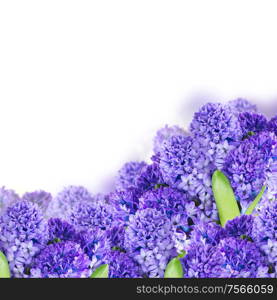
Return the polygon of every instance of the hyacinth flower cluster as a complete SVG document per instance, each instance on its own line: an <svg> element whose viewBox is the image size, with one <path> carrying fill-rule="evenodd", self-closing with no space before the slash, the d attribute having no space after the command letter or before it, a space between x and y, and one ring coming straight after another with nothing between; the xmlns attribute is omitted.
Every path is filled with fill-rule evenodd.
<svg viewBox="0 0 277 300"><path fill-rule="evenodd" d="M199 108L187 129L177 125L164 127L158 130L153 140L153 152L148 161L128 161L120 169L114 179L114 188L106 193L93 194L83 186L68 186L56 195L41 190L27 193L21 196L3 186L0 190L0 277L39 278L94 278L99 277L124 278L180 277L189 278L212 277L277 277L277 115L271 119L258 112L257 107L245 99L238 99L223 103L208 103Z"/></svg>

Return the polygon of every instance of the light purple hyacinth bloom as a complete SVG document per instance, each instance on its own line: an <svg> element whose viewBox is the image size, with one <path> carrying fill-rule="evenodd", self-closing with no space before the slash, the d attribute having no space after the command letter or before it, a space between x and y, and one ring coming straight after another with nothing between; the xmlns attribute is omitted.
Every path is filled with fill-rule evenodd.
<svg viewBox="0 0 277 300"><path fill-rule="evenodd" d="M199 140L195 140L190 136L187 137L183 136L172 136L164 145L163 150L160 154L160 168L166 183L173 187L178 188L188 193L190 197L200 200L200 207L204 213L204 217L209 217L217 219L217 215L215 203L212 197L211 177L212 173L215 169L215 167L211 165L208 157L201 149L201 145L197 144Z"/></svg>
<svg viewBox="0 0 277 300"><path fill-rule="evenodd" d="M199 111L195 113L190 126L190 130L194 137L199 143L208 156L212 164L221 169L225 157L228 151L232 148L232 144L241 140L242 136L242 132L238 118L233 112L228 105L224 105L219 103L208 103L201 107Z"/></svg>
<svg viewBox="0 0 277 300"><path fill-rule="evenodd" d="M87 201L87 202L92 201L93 201L93 198L89 191L84 187L80 186L69 186L65 188L60 192L58 194L53 200L50 205L47 211L47 214L51 217L60 217L65 219L69 219L68 218L71 213L71 211L75 204L81 203Z"/></svg>
<svg viewBox="0 0 277 300"><path fill-rule="evenodd" d="M146 163L142 161L142 162L133 161L131 162L125 163L122 167L118 172L118 174L116 178L116 186L117 190L123 190L136 187L136 181L142 169L147 165Z"/></svg>
<svg viewBox="0 0 277 300"><path fill-rule="evenodd" d="M84 253L79 244L72 242L68 241L66 242L62 242L56 243L49 245L42 250L34 259L31 266L30 272L32 278L88 278L91 272L89 268L90 260L86 254Z"/></svg>
<svg viewBox="0 0 277 300"><path fill-rule="evenodd" d="M253 201L264 185L267 187L267 193L272 194L277 194L277 139L274 133L262 132L250 137L242 142L239 146L231 151L226 158L223 170L225 174L229 179L234 190L237 199L240 203L243 212L246 210L250 202Z"/></svg>
<svg viewBox="0 0 277 300"><path fill-rule="evenodd" d="M166 126L158 130L155 137L154 138L154 146L153 148L154 152L156 155L161 152L163 146L166 141L173 136L180 135L187 136L188 134L184 129L178 126L170 126L166 125Z"/></svg>
<svg viewBox="0 0 277 300"><path fill-rule="evenodd" d="M164 213L155 209L147 208L148 209L138 210L135 215L131 215L125 234L125 247L130 254L140 266L145 277L163 277L164 272L167 264L170 259L177 255L177 252L174 245L174 234L173 236L174 229L172 223Z"/></svg>
<svg viewBox="0 0 277 300"><path fill-rule="evenodd" d="M7 188L4 187L0 188L0 216L5 212L7 208L16 202L20 200L20 198L14 191L10 189L5 189Z"/></svg>
<svg viewBox="0 0 277 300"><path fill-rule="evenodd" d="M257 106L249 101L245 99L241 98L237 98L239 99L232 100L227 103L229 107L230 107L234 114L238 115L239 114L244 112L255 113L257 112Z"/></svg>
<svg viewBox="0 0 277 300"><path fill-rule="evenodd" d="M259 208L259 209L254 220L253 231L255 242L259 245L263 252L267 255L268 259L271 264L272 268L272 276L277 278L277 198L270 201L264 201L263 206Z"/></svg>
<svg viewBox="0 0 277 300"><path fill-rule="evenodd" d="M72 209L69 218L69 222L73 224L76 228L83 229L93 229L96 227L102 230L105 230L111 227L112 223L113 223L116 211L113 206L99 203L91 202L82 202L76 204Z"/></svg>
<svg viewBox="0 0 277 300"><path fill-rule="evenodd" d="M26 268L30 264L33 257L45 244L47 240L47 225L42 214L38 209L37 205L27 201L20 201L9 207L0 219L0 240L1 246L8 260L11 271L13 277L27 277Z"/></svg>
<svg viewBox="0 0 277 300"><path fill-rule="evenodd" d="M38 190L40 191L29 192L25 193L22 198L24 200L32 202L37 204L44 214L47 210L49 205L52 200L52 195L49 193L42 190Z"/></svg>

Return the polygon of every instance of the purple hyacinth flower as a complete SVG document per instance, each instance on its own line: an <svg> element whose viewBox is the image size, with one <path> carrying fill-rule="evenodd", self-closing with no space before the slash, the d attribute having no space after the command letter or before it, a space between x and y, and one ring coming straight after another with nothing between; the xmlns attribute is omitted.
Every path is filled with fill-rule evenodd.
<svg viewBox="0 0 277 300"><path fill-rule="evenodd" d="M51 244L46 247L34 258L30 271L31 277L36 278L85 278L89 277L90 273L89 264L90 266L90 260L86 254L84 253L79 244L69 241L63 242Z"/></svg>
<svg viewBox="0 0 277 300"><path fill-rule="evenodd" d="M238 114L237 115L244 112L255 113L257 112L257 106L254 104L245 99L241 98L237 98L239 99L232 100L227 103L229 107L230 107L234 114Z"/></svg>
<svg viewBox="0 0 277 300"><path fill-rule="evenodd" d="M230 237L222 239L215 245L204 242L206 239L191 243L184 258L181 259L185 272L184 276L190 278L194 277L197 278L206 278L210 277L215 278L221 277L226 278L245 278L268 277L268 267L266 264L266 258L262 254L259 248L255 244L244 239Z"/></svg>
<svg viewBox="0 0 277 300"><path fill-rule="evenodd" d="M39 210L36 204L26 201L18 201L7 209L0 219L0 243L9 263L11 271L13 277L27 277L26 268L30 263L34 255L46 244L47 238L47 224L42 214Z"/></svg>
<svg viewBox="0 0 277 300"><path fill-rule="evenodd" d="M129 162L124 164L120 170L119 169L118 174L116 178L116 188L119 190L123 190L136 187L136 180L138 176L139 176L141 171L147 164L144 162L139 162L133 161L135 162Z"/></svg>
<svg viewBox="0 0 277 300"><path fill-rule="evenodd" d="M20 200L20 197L12 190L4 188L6 187L1 187L3 188L0 188L0 216L5 212L7 208L16 202Z"/></svg>
<svg viewBox="0 0 277 300"><path fill-rule="evenodd" d="M77 233L73 225L61 219L57 218L52 218L48 220L48 237L49 243L51 243L59 241L75 241Z"/></svg>
<svg viewBox="0 0 277 300"><path fill-rule="evenodd" d="M187 136L188 134L184 129L178 126L170 126L166 125L166 126L158 130L155 137L154 138L154 145L153 149L155 154L156 155L161 152L161 150L164 144L167 140L173 136L180 135Z"/></svg>
<svg viewBox="0 0 277 300"><path fill-rule="evenodd" d="M49 205L52 200L52 195L49 193L41 190L39 191L29 192L24 194L22 198L24 200L32 202L37 204L44 214L47 210Z"/></svg>
<svg viewBox="0 0 277 300"><path fill-rule="evenodd" d="M168 187L161 187L151 191L149 191L142 195L139 202L139 209L154 208L162 212L171 220L177 231L184 232L188 234L191 230L198 217L199 211L194 202L190 200L187 194L179 190Z"/></svg>
<svg viewBox="0 0 277 300"><path fill-rule="evenodd" d="M116 212L113 206L108 205L104 205L100 203L90 202L82 202L76 204L72 209L69 218L69 222L81 230L86 229L90 229L99 228L103 230L109 229L114 220L115 214Z"/></svg>
<svg viewBox="0 0 277 300"><path fill-rule="evenodd" d="M245 138L250 135L250 136L255 134L256 133L267 130L268 125L266 117L260 114L245 112L243 113L239 114L239 122L242 129L243 134L244 138Z"/></svg>
<svg viewBox="0 0 277 300"><path fill-rule="evenodd" d="M49 207L47 213L50 217L60 217L64 219L68 219L72 209L75 204L87 201L87 202L92 201L93 201L93 197L92 196L87 189L81 186L70 186L65 188L54 198Z"/></svg>
<svg viewBox="0 0 277 300"><path fill-rule="evenodd" d="M138 210L135 215L131 215L125 234L125 248L140 266L145 277L163 277L164 272L167 264L170 259L177 255L177 252L174 245L174 229L172 223L164 213L155 209L147 208L148 209Z"/></svg>
<svg viewBox="0 0 277 300"><path fill-rule="evenodd" d="M264 185L268 188L268 193L277 193L277 162L276 158L277 152L277 137L272 133L266 132L262 132L245 140L236 148L231 151L226 158L223 170L225 174L229 179L234 190L236 197L240 203L243 212L246 210L250 202L253 201Z"/></svg>
<svg viewBox="0 0 277 300"><path fill-rule="evenodd" d="M138 278L142 277L142 273L140 268L138 264L134 261L132 257L125 253L118 251L110 250L105 253L103 257L97 264L98 267L98 265L107 264L109 265L109 278ZM91 267L94 269L94 266Z"/></svg>
<svg viewBox="0 0 277 300"><path fill-rule="evenodd" d="M226 225L225 223L225 228L227 236L232 237L241 238L239 237L252 239L253 235L253 229L254 217L251 215L242 215L238 217L237 217L232 220L227 221Z"/></svg>
<svg viewBox="0 0 277 300"><path fill-rule="evenodd" d="M277 134L277 115L273 117L268 123L268 130L275 133L276 136Z"/></svg>

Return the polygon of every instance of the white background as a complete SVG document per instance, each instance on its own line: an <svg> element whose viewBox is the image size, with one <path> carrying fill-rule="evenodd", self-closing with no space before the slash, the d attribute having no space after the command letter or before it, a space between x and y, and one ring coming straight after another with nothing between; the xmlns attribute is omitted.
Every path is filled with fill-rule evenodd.
<svg viewBox="0 0 277 300"><path fill-rule="evenodd" d="M0 149L0 184L15 189L20 193L41 188L55 193L64 186L70 184L82 184L94 192L103 190L122 163L131 159L149 158L152 138L157 128L165 124L176 124L187 125L198 104L207 100L224 101L240 96L258 102L263 109L274 111L274 103L277 97L277 30L277 1L215 1L133 0L65 1L21 1L0 1L0 128L1 132Z"/></svg>

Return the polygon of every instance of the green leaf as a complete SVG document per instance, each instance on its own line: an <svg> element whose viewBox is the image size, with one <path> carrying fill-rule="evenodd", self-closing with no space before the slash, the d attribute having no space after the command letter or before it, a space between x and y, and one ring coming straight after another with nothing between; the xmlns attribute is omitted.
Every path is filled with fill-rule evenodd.
<svg viewBox="0 0 277 300"><path fill-rule="evenodd" d="M0 251L0 278L10 278L10 271L8 262L4 254Z"/></svg>
<svg viewBox="0 0 277 300"><path fill-rule="evenodd" d="M108 278L109 274L109 265L107 264L102 264L104 265L99 266L93 273L90 277L91 278Z"/></svg>
<svg viewBox="0 0 277 300"><path fill-rule="evenodd" d="M252 214L252 213L254 210L256 206L259 202L263 195L266 188L267 187L263 186L260 192L249 206L247 209L245 213L245 215L249 215Z"/></svg>
<svg viewBox="0 0 277 300"><path fill-rule="evenodd" d="M164 278L183 278L183 270L182 265L178 257L174 258L169 262L167 266L164 274Z"/></svg>
<svg viewBox="0 0 277 300"><path fill-rule="evenodd" d="M212 177L212 188L218 212L221 225L224 227L227 221L230 220L234 219L235 217L240 216L240 211L232 188L228 179L221 171L217 170L218 171L215 171Z"/></svg>
<svg viewBox="0 0 277 300"><path fill-rule="evenodd" d="M186 255L186 251L182 250L181 253L176 257L178 258L182 258Z"/></svg>

